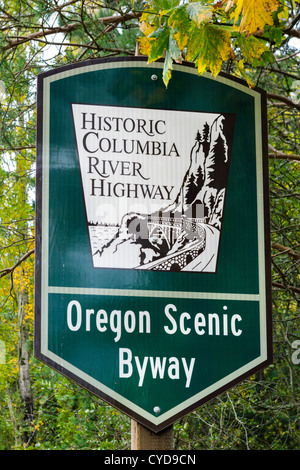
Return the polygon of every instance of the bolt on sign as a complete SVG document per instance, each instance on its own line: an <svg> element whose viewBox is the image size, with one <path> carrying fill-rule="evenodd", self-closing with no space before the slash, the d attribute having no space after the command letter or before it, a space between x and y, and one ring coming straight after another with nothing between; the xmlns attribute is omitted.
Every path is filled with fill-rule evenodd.
<svg viewBox="0 0 300 470"><path fill-rule="evenodd" d="M44 73L38 76L36 305L35 314L35 356L155 432L162 430L176 420L271 362L270 271L265 93L223 74L214 79L209 73L199 77L196 70L188 64L174 65L173 77L167 89L161 79L163 63L147 64L143 57L85 62Z"/></svg>

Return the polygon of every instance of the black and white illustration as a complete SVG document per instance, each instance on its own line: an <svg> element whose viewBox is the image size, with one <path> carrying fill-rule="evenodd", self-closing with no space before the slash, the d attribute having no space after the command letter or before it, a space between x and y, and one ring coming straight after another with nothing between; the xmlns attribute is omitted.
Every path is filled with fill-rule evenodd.
<svg viewBox="0 0 300 470"><path fill-rule="evenodd" d="M105 106L85 104L72 104L72 111L83 191L92 258L94 267L166 271L216 272L220 238L224 214L234 128L234 115L226 114Z"/></svg>

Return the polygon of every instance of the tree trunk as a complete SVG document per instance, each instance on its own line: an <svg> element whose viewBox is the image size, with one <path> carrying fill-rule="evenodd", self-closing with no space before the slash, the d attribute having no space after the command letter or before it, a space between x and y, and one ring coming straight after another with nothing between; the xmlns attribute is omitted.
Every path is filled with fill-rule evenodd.
<svg viewBox="0 0 300 470"><path fill-rule="evenodd" d="M30 353L28 327L25 316L26 314L26 306L28 302L28 295L26 287L23 284L21 280L20 291L18 296L19 306L18 310L19 330L19 342L18 346L19 356L19 384L20 396L24 411L23 421L24 425L22 435L22 440L23 444L27 444L32 432L30 429L33 418L33 400L30 383L29 362Z"/></svg>

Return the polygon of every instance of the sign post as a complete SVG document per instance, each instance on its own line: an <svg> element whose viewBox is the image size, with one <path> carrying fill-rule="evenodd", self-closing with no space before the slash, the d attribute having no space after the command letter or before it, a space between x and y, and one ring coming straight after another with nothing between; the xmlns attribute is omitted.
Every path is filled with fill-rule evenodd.
<svg viewBox="0 0 300 470"><path fill-rule="evenodd" d="M172 425L166 429L163 430L158 433L155 433L136 421L131 419L131 450L173 450L173 427Z"/></svg>
<svg viewBox="0 0 300 470"><path fill-rule="evenodd" d="M160 433L186 414L272 362L268 193L266 139L265 92L250 89L242 82L225 75L214 78L208 74L198 77L196 70L188 64L174 65L173 79L166 90L161 78L163 63L147 64L143 57L91 61L68 66L41 74L38 79L36 299L35 306L35 356L120 410L153 433Z"/></svg>

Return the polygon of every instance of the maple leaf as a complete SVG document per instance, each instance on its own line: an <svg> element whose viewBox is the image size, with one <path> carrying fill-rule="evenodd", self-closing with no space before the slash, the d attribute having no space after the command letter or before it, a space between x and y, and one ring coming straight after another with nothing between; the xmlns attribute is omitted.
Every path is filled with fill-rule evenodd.
<svg viewBox="0 0 300 470"><path fill-rule="evenodd" d="M205 23L209 22L212 18L213 14L213 7L211 6L206 6L202 4L204 3L198 2L194 2L192 3L191 3L186 6L186 10L190 18L195 22L198 27Z"/></svg>
<svg viewBox="0 0 300 470"><path fill-rule="evenodd" d="M163 80L167 88L170 79L171 77L173 60L178 63L182 62L181 50L178 46L177 42L174 37L174 32L172 29L171 32L169 36L169 44L167 49L164 63L163 74Z"/></svg>
<svg viewBox="0 0 300 470"><path fill-rule="evenodd" d="M241 15L240 29L239 27L240 32L245 32L250 35L255 33L258 31L263 31L265 25L273 25L272 13L277 10L278 6L278 0L235 0L236 8L233 14L235 24L239 19Z"/></svg>
<svg viewBox="0 0 300 470"><path fill-rule="evenodd" d="M199 74L202 74L205 70L209 69L214 76L217 76L221 69L222 62L227 60L234 55L231 45L231 36L230 31L217 25L207 24L198 28L194 28L187 46L187 54L186 59L194 61L198 68Z"/></svg>
<svg viewBox="0 0 300 470"><path fill-rule="evenodd" d="M236 39L235 43L240 49L243 55L246 60L252 63L254 59L259 59L263 53L268 51L268 48L264 41L260 39L253 36L246 37L245 34L240 34Z"/></svg>
<svg viewBox="0 0 300 470"><path fill-rule="evenodd" d="M165 26L164 28L160 28L149 35L148 38L149 38L151 42L153 38L153 42L151 44L151 49L150 53L148 57L148 61L149 63L153 62L162 57L163 54L165 50L168 50L169 42L170 32L169 28Z"/></svg>
<svg viewBox="0 0 300 470"><path fill-rule="evenodd" d="M187 13L186 8L186 4L175 9L170 16L168 23L169 27L174 30L174 37L180 50L182 51L186 45L189 37L188 33L190 26L190 19Z"/></svg>

